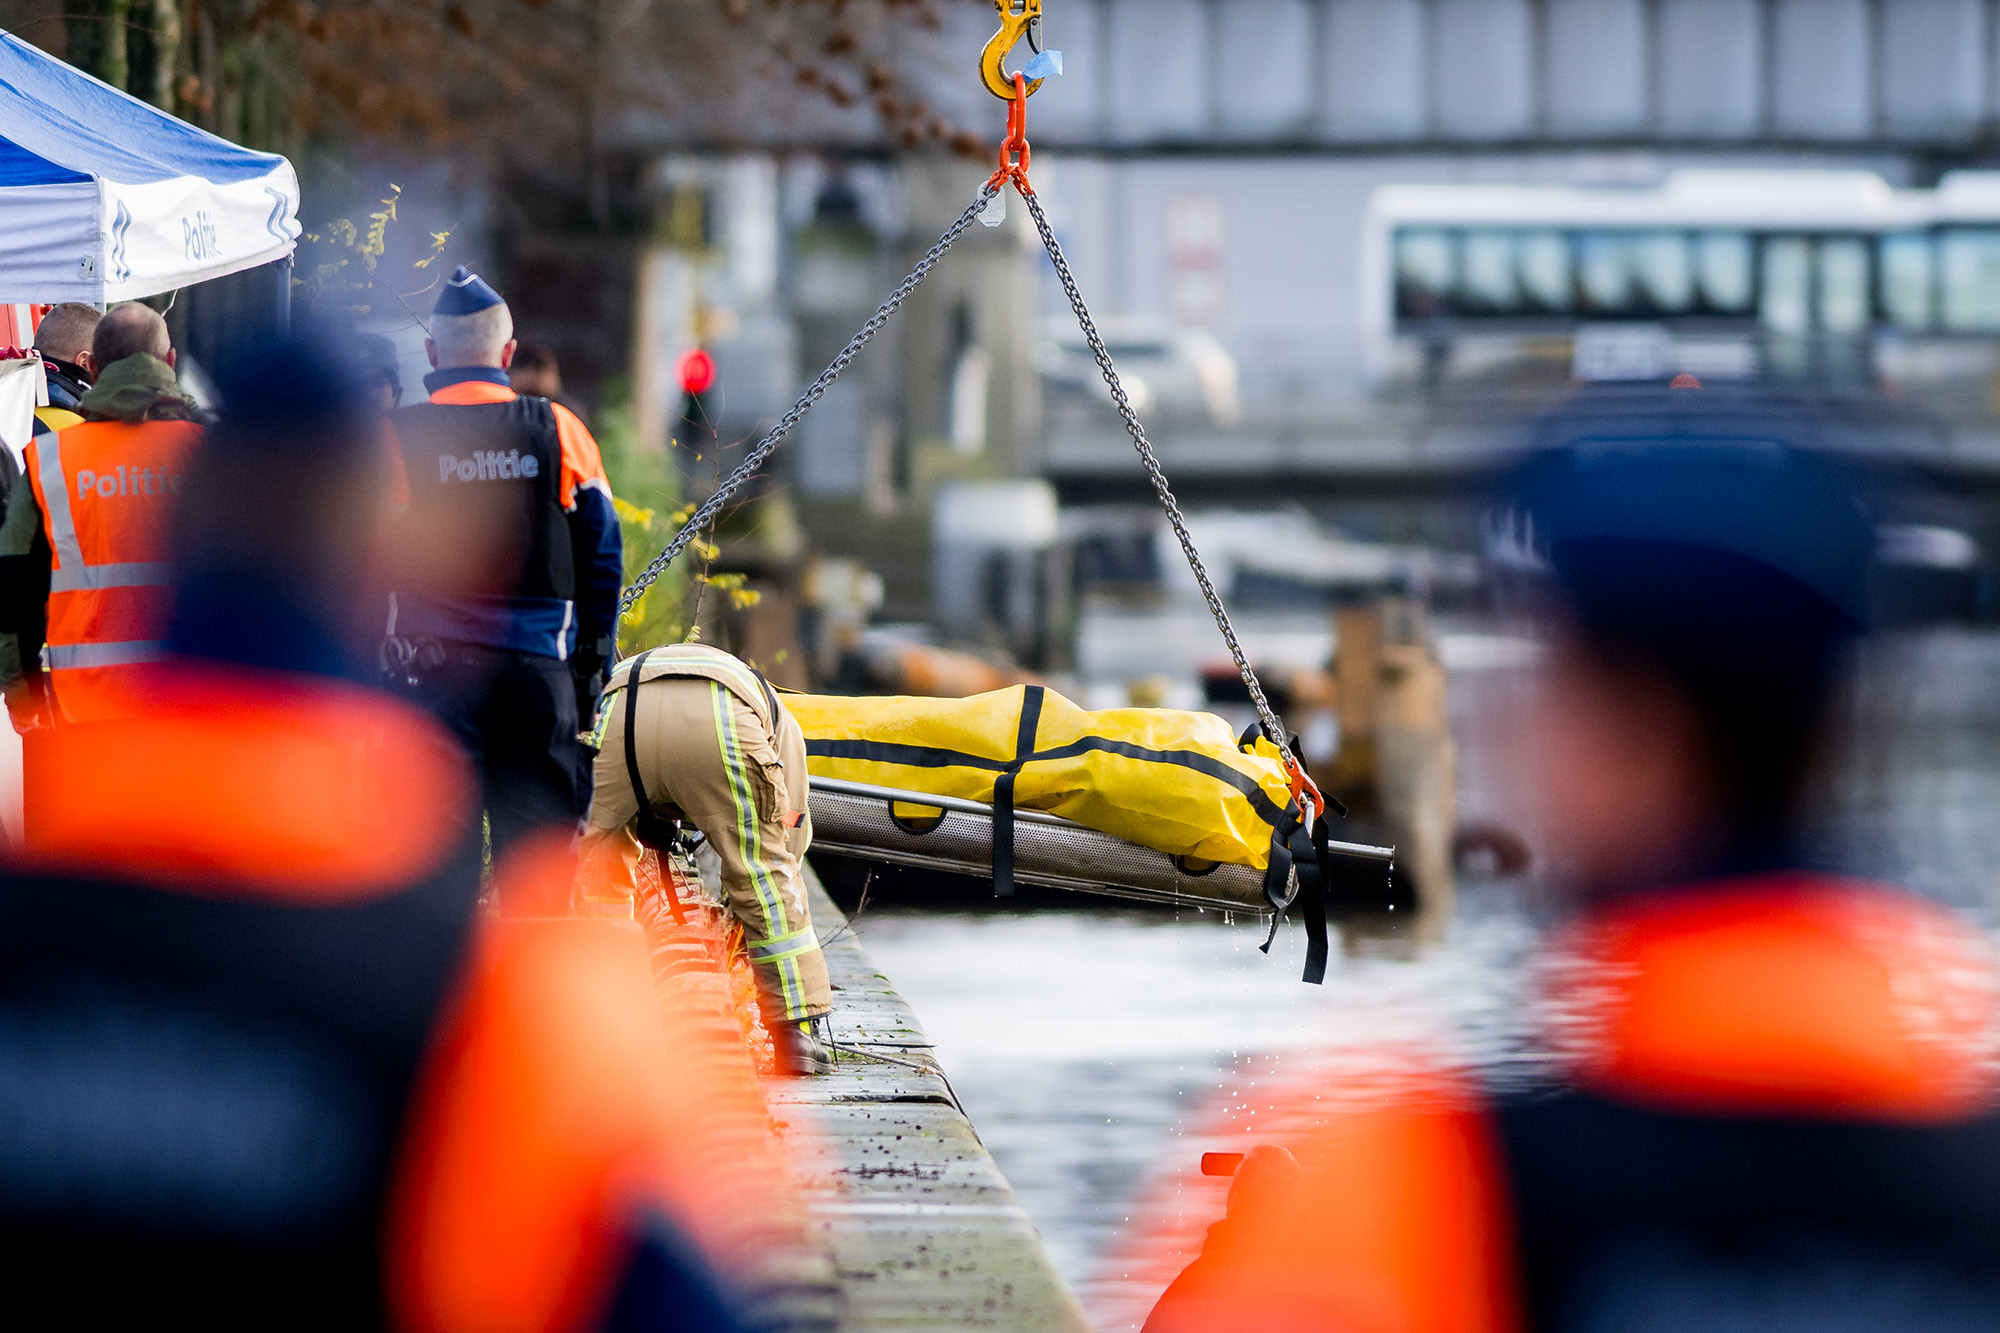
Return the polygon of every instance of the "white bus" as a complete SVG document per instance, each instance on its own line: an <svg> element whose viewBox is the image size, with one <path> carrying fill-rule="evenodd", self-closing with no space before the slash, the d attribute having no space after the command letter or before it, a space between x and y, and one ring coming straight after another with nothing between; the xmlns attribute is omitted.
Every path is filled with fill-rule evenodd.
<svg viewBox="0 0 2000 1333"><path fill-rule="evenodd" d="M1570 345L1574 373L1585 378L1647 378L1686 369L1701 375L1817 375L1868 381L1990 378L2000 342L2000 173L1948 173L1934 190L1896 190L1870 172L1684 170L1655 186L1395 185L1374 191L1362 237L1362 342L1370 373L1379 380L1463 373L1467 358L1485 365Z"/></svg>

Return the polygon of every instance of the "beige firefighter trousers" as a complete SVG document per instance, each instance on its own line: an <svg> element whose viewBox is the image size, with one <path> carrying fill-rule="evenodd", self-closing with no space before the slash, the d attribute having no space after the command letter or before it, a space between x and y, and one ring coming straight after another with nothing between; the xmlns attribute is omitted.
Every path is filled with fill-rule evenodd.
<svg viewBox="0 0 2000 1333"><path fill-rule="evenodd" d="M721 864L721 885L729 910L743 923L750 962L758 978L767 1020L796 1020L823 1015L832 1009L828 970L810 918L801 866L810 835L805 746L800 730L786 716L776 739L756 711L719 683L699 677L659 677L638 684L636 763L654 807L663 817L691 822L705 837ZM624 729L633 689L618 690L594 766L594 792L581 851L581 883L633 885L641 849L632 829L638 811L626 769Z"/></svg>

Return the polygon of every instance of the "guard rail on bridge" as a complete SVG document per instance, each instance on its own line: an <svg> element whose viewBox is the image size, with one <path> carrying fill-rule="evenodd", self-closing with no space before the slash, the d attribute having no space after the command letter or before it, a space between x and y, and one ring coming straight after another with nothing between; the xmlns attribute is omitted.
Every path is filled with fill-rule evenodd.
<svg viewBox="0 0 2000 1333"><path fill-rule="evenodd" d="M1699 435L1778 441L1847 455L1870 464L1910 465L1966 488L2000 488L2000 420L1982 412L1955 412L1866 392L1785 385L1734 385L1663 393L1658 385L1624 387L1543 385L1392 396L1288 413L1250 414L1230 428L1187 419L1148 423L1148 432L1167 470L1201 501L1238 503L1373 492L1465 489L1487 483L1536 442L1657 438L1686 432L1690 417L1702 418ZM1051 404L1044 471L1067 504L1117 501L1146 495L1146 480L1115 417L1092 404Z"/></svg>

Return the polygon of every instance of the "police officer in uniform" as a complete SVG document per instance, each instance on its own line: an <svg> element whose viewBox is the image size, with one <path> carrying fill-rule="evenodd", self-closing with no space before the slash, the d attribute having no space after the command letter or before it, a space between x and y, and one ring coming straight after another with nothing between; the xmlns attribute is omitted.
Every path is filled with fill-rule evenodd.
<svg viewBox="0 0 2000 1333"><path fill-rule="evenodd" d="M456 733L479 770L495 858L526 834L549 825L574 826L587 809L590 791L589 755L578 733L592 718L611 654L622 563L620 533L597 444L581 421L559 404L514 392L506 372L517 346L509 307L492 287L460 265L436 301L426 350L435 369L425 379L429 402L402 407L390 417L408 565L417 572L391 595L383 660L392 680L412 691Z"/></svg>
<svg viewBox="0 0 2000 1333"><path fill-rule="evenodd" d="M36 421L49 430L58 430L82 420L81 398L88 392L94 380L97 364L94 359L93 338L103 314L92 305L68 301L50 308L36 328L34 348L42 357L50 403L36 410Z"/></svg>
<svg viewBox="0 0 2000 1333"><path fill-rule="evenodd" d="M17 729L29 732L58 720L81 723L124 716L135 710L134 690L163 655L160 643L171 604L164 524L187 461L201 436L201 413L180 394L167 326L160 315L138 301L117 305L93 326L92 352L95 381L76 403L82 419L55 432L38 430L25 453L25 483L12 487L0 533L0 582L6 589L0 619L0 685ZM35 651L45 635L47 673Z"/></svg>

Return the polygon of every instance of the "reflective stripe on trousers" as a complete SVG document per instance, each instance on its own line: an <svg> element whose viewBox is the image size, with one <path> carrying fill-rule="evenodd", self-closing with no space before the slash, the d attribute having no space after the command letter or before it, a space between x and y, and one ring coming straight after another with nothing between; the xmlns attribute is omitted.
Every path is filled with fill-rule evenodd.
<svg viewBox="0 0 2000 1333"><path fill-rule="evenodd" d="M817 937L813 927L809 924L782 935L748 944L746 950L751 962L773 962L798 955L819 947Z"/></svg>
<svg viewBox="0 0 2000 1333"><path fill-rule="evenodd" d="M768 922L780 932L760 942L762 947L794 938L798 932L789 929L784 902L764 853L760 829L762 817L746 767L742 745L736 733L732 704L734 696L725 686L711 680L710 687L719 751L735 811L736 830L741 854ZM804 1015L806 1009L803 985L795 956L817 946L816 936L812 944L796 949L766 954L762 961L774 962L787 1018Z"/></svg>
<svg viewBox="0 0 2000 1333"><path fill-rule="evenodd" d="M635 747L642 785L657 810L670 808L703 831L717 859L718 883L730 915L744 926L744 946L768 1023L822 1015L833 1005L826 961L815 937L802 858L810 837L805 826L786 827L777 806L804 806L804 743L787 716L778 738L768 737L761 711L712 678L663 676L648 681L637 690ZM582 851L587 893L631 901L640 849L632 834L638 802L623 754L628 716L628 700L609 709L603 745L594 763L595 792ZM718 718L718 706L726 701L729 719Z"/></svg>
<svg viewBox="0 0 2000 1333"><path fill-rule="evenodd" d="M130 587L162 586L171 582L171 566L164 562L132 562L89 565L83 556L71 505L68 480L61 460L60 433L41 436L35 442L47 526L57 563L51 574L51 593Z"/></svg>

